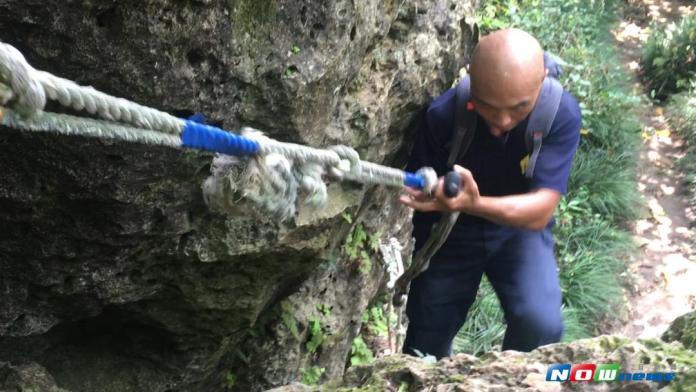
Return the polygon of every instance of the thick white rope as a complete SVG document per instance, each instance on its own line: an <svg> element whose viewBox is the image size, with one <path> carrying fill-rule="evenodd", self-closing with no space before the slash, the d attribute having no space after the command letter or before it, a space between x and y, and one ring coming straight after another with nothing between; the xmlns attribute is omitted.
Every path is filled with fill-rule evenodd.
<svg viewBox="0 0 696 392"><path fill-rule="evenodd" d="M0 124L12 128L33 131L58 133L66 135L84 136L97 138L119 140L129 142L134 142L152 145L158 145L172 147L181 147L181 139L177 136L143 129L139 129L117 123L56 113L44 112L37 112L30 116L22 115L14 110L4 107L0 107Z"/></svg>
<svg viewBox="0 0 696 392"><path fill-rule="evenodd" d="M3 80L7 81L18 98L18 109L28 114L43 110L47 97L75 110L83 110L107 120L130 124L136 127L174 134L179 134L183 128L183 124L181 120L166 113L99 92L91 87L80 86L73 82L33 68L26 61L22 54L12 46L4 43L0 43L0 76Z"/></svg>

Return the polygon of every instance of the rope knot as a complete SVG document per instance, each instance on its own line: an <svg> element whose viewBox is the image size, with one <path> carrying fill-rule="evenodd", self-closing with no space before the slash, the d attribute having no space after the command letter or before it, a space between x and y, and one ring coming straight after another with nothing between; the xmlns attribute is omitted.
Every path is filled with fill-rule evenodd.
<svg viewBox="0 0 696 392"><path fill-rule="evenodd" d="M43 86L34 76L36 72L27 62L23 55L16 49L10 45L6 44L0 42L0 78L8 84L12 90L16 99L16 108L21 112L27 114L32 114L43 109L46 102L46 95Z"/></svg>
<svg viewBox="0 0 696 392"><path fill-rule="evenodd" d="M343 178L347 174L354 178L358 178L362 173L362 163L358 152L354 149L345 145L337 145L333 146L329 146L327 149L337 154L339 158L339 164L331 168L331 173L339 178Z"/></svg>

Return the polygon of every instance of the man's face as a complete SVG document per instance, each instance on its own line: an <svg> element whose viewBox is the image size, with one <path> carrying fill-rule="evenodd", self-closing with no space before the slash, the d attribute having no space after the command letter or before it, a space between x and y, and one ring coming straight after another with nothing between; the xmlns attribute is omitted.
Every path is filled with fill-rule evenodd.
<svg viewBox="0 0 696 392"><path fill-rule="evenodd" d="M487 81L489 88L482 87L476 89L472 89L472 99L476 111L486 122L490 129L491 134L496 138L500 138L510 131L527 117L533 109L539 94L543 80L537 81L522 81L518 83L509 83L504 89L496 85L495 81Z"/></svg>

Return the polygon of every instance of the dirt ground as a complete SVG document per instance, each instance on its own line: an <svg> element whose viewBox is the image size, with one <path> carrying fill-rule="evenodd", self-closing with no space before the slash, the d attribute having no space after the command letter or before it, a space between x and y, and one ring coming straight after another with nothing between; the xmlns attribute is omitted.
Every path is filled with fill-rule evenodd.
<svg viewBox="0 0 696 392"><path fill-rule="evenodd" d="M659 104L650 102L646 95L645 102L640 109L643 129L643 145L641 151L638 171L639 189L645 201L646 209L633 229L634 239L641 249L630 262L629 267L634 277L633 283L627 294L629 302L629 316L625 323L615 327L613 332L635 338L659 337L676 317L696 309L696 259L693 247L695 233L694 226L696 215L688 207L682 186L683 173L679 172L676 162L683 154L683 142L672 131ZM645 94L639 81L641 49L652 28L661 28L685 14L696 12L696 1L627 0L620 25L613 33L622 54L623 65L635 75L635 88L638 93Z"/></svg>

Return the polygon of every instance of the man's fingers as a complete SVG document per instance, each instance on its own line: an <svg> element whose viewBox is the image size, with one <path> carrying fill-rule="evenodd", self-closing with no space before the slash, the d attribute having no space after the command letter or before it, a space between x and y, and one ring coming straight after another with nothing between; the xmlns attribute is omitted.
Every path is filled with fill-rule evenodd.
<svg viewBox="0 0 696 392"><path fill-rule="evenodd" d="M421 201L414 198L408 195L400 195L399 201L406 206L419 211L433 211L438 210L436 202L431 200L425 201Z"/></svg>
<svg viewBox="0 0 696 392"><path fill-rule="evenodd" d="M409 187L404 187L405 192L411 197L419 201L426 201L430 199L430 196L423 192Z"/></svg>
<svg viewBox="0 0 696 392"><path fill-rule="evenodd" d="M403 190L410 195L415 197L419 197L421 195L425 195L423 194L425 193L420 190L414 188L408 187L403 187Z"/></svg>
<svg viewBox="0 0 696 392"><path fill-rule="evenodd" d="M462 188L467 187L465 186L470 186L474 180L471 171L458 165L454 165L454 171L458 173L459 174L462 181Z"/></svg>

